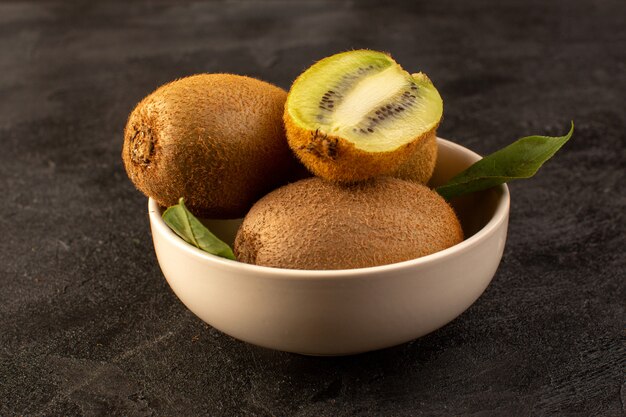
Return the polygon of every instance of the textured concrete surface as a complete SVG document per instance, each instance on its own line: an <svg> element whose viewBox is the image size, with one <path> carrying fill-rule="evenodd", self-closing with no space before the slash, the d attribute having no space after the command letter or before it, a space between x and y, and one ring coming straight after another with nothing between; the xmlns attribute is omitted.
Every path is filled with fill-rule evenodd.
<svg viewBox="0 0 626 417"><path fill-rule="evenodd" d="M625 173L626 10L623 1L518 1L503 2L401 1L210 2L206 3L2 1L0 8L0 191L0 415L41 415L384 416L624 416L625 324ZM445 119L439 134L485 154L527 134L564 134L571 119L576 120L575 138L532 180L513 183L510 234L503 261L494 281L477 303L451 324L419 340L387 350L346 358L314 358L265 350L235 340L203 324L177 300L162 277L152 250L144 197L135 191L123 172L120 155L124 119L137 101L163 82L192 73L227 71L256 76L285 87L312 61L341 50L363 47L390 51L405 68L427 72L445 99Z"/></svg>

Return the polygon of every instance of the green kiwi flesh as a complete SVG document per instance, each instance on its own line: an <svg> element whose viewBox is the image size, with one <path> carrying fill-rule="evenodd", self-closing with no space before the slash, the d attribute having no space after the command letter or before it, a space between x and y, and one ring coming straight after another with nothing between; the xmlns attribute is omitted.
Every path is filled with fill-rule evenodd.
<svg viewBox="0 0 626 417"><path fill-rule="evenodd" d="M421 73L411 75L385 53L368 50L357 50L334 55L317 62L301 75L292 86L287 100L286 109L293 123L306 130L345 139L350 142L358 149L369 152L382 152L394 150L437 127L442 117L443 105L440 95L427 76Z"/></svg>

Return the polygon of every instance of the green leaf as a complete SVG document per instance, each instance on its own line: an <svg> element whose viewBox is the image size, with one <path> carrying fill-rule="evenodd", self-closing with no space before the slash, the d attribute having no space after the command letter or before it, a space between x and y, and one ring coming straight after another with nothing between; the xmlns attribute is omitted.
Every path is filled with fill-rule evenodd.
<svg viewBox="0 0 626 417"><path fill-rule="evenodd" d="M184 204L184 198L180 198L178 205L171 206L164 212L162 216L166 224L178 235L188 243L206 252L229 259L236 260L231 248L212 233L188 210Z"/></svg>
<svg viewBox="0 0 626 417"><path fill-rule="evenodd" d="M532 177L544 163L554 155L572 136L574 129L574 124L572 120L570 131L564 136L559 137L537 136L524 137L505 147L481 159L465 170L455 176L446 184L436 188L438 193L448 200L466 194L493 187L512 180Z"/></svg>

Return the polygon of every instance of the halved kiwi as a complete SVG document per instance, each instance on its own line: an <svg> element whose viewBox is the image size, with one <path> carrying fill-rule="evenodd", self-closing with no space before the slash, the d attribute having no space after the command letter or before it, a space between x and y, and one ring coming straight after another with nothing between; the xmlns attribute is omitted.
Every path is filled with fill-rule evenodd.
<svg viewBox="0 0 626 417"><path fill-rule="evenodd" d="M319 61L298 77L291 87L285 107L284 117L289 145L305 165L316 175L332 181L349 182L362 180L379 175L390 174L408 160L422 141L433 136L442 118L443 104L440 95L428 77L424 73L409 74L386 53L368 50L357 50L337 54Z"/></svg>

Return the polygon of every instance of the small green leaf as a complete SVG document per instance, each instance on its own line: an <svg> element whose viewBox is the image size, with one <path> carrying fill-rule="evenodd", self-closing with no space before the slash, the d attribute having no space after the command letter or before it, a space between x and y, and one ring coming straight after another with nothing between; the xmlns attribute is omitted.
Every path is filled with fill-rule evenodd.
<svg viewBox="0 0 626 417"><path fill-rule="evenodd" d="M190 244L206 252L229 259L236 260L231 248L212 233L188 210L184 204L184 198L180 198L178 205L171 206L164 212L162 216L166 224L178 235L184 240Z"/></svg>
<svg viewBox="0 0 626 417"><path fill-rule="evenodd" d="M572 136L574 129L574 124L572 121L570 131L564 136L559 137L537 136L531 136L522 138L500 150L488 155L454 177L446 184L436 188L438 193L448 200L466 194L493 187L515 179L532 177L544 163L554 155Z"/></svg>

